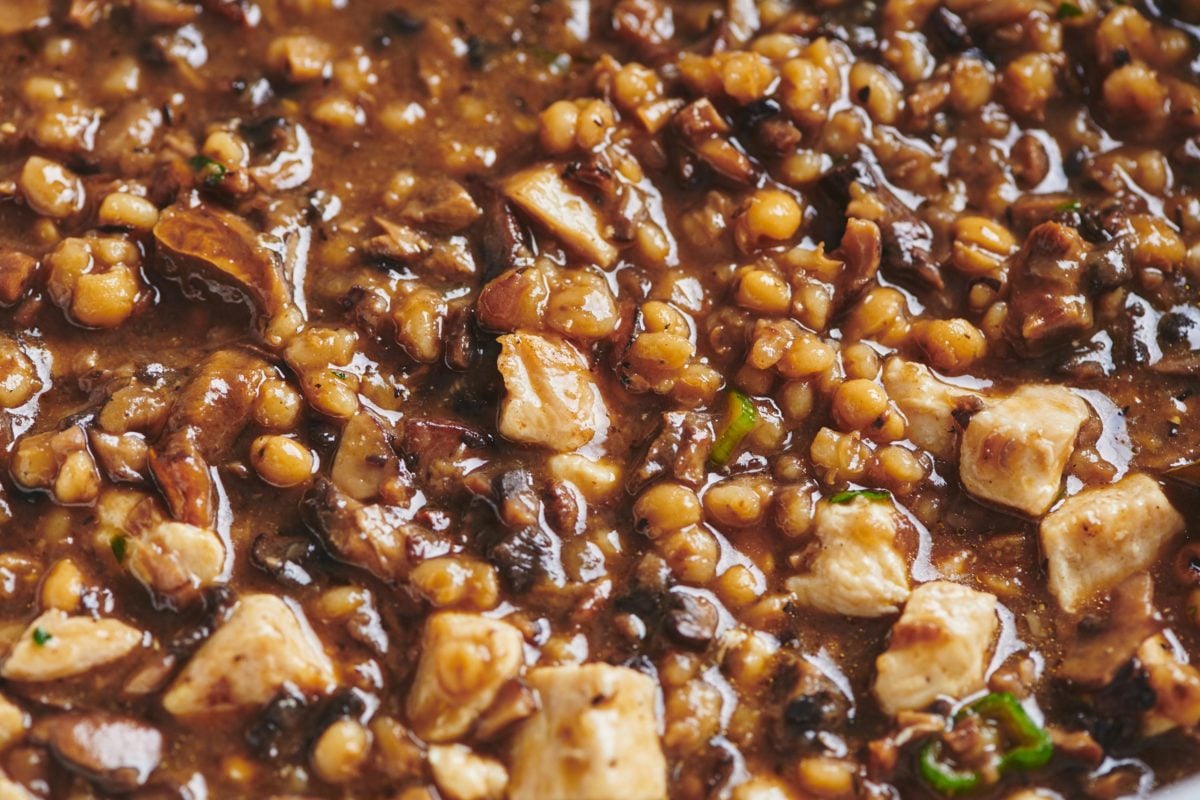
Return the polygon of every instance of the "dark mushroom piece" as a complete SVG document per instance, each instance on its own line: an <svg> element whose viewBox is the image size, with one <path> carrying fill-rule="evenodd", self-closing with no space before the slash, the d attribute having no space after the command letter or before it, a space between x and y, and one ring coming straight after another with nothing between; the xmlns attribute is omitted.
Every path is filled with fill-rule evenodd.
<svg viewBox="0 0 1200 800"><path fill-rule="evenodd" d="M275 317L291 306L291 290L284 277L279 258L259 242L256 233L244 219L225 210L204 204L189 206L177 203L162 211L153 232L157 248L159 270L180 282L186 294L207 292L232 303L247 299L253 311L267 319Z"/></svg>
<svg viewBox="0 0 1200 800"><path fill-rule="evenodd" d="M127 792L144 785L161 761L164 743L162 733L138 719L99 712L82 713L72 712L41 719L32 729L30 735L33 741L46 745L57 759L66 767L85 776L106 791Z"/></svg>
<svg viewBox="0 0 1200 800"><path fill-rule="evenodd" d="M330 481L322 479L317 481L302 502L302 510L307 525L321 540L335 559L367 570L382 580L392 582L403 579L417 562L449 552L449 544L430 531L409 521L410 514L403 508L378 504L363 504L340 490Z"/></svg>

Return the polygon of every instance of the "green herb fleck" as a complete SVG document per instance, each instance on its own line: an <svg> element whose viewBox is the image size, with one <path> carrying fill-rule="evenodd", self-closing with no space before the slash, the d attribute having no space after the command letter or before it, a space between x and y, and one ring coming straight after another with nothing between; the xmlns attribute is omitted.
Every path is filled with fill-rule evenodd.
<svg viewBox="0 0 1200 800"><path fill-rule="evenodd" d="M45 645L53 636L47 631L40 627L36 627L32 634L32 640L36 646L41 647Z"/></svg>
<svg viewBox="0 0 1200 800"><path fill-rule="evenodd" d="M127 554L128 545L127 538L123 535L116 535L110 541L110 546L113 554L118 563L123 563Z"/></svg>
<svg viewBox="0 0 1200 800"><path fill-rule="evenodd" d="M530 45L527 49L530 54L536 57L546 65L550 72L557 75L562 74L568 70L572 60L570 55L566 53L556 52L538 45Z"/></svg>
<svg viewBox="0 0 1200 800"><path fill-rule="evenodd" d="M849 490L836 493L827 500L832 504L846 504L851 502L856 498L860 496L872 502L883 502L890 499L890 493L885 490L865 490Z"/></svg>
<svg viewBox="0 0 1200 800"><path fill-rule="evenodd" d="M1072 19L1083 16L1083 11L1079 6L1069 2L1061 2L1056 13L1059 20Z"/></svg>
<svg viewBox="0 0 1200 800"><path fill-rule="evenodd" d="M188 160L188 164L197 174L202 176L203 181L206 186L214 186L220 183L227 173L226 167L218 162L203 155L195 155Z"/></svg>
<svg viewBox="0 0 1200 800"><path fill-rule="evenodd" d="M348 379L348 375L346 372L337 370L330 370L331 374L332 374L339 379L344 381Z"/></svg>
<svg viewBox="0 0 1200 800"><path fill-rule="evenodd" d="M1056 213L1065 213L1076 212L1082 209L1082 204L1077 199L1069 199L1055 206L1054 209Z"/></svg>

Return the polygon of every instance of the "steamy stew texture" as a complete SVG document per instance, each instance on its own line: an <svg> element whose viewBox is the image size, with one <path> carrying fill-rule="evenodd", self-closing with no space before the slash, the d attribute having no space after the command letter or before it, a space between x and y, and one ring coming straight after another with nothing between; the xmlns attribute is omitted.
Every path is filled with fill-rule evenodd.
<svg viewBox="0 0 1200 800"><path fill-rule="evenodd" d="M543 800L1041 799L1138 797L1200 769L1200 412L1200 1L1187 0L0 0L0 798Z"/></svg>

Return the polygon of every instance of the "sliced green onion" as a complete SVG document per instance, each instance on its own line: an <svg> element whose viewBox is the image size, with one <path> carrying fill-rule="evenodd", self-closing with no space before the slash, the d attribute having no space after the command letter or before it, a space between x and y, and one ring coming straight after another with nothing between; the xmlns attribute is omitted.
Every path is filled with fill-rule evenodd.
<svg viewBox="0 0 1200 800"><path fill-rule="evenodd" d="M744 393L732 389L728 395L728 409L724 428L715 441L710 457L712 462L719 467L728 463L734 452L744 439L758 424L758 412L752 401Z"/></svg>
<svg viewBox="0 0 1200 800"><path fill-rule="evenodd" d="M227 173L227 168L220 163L204 155L195 155L188 160L188 164L197 174L202 175L203 181L206 186L214 186L220 183Z"/></svg>
<svg viewBox="0 0 1200 800"><path fill-rule="evenodd" d="M110 546L113 554L118 563L123 563L127 554L128 545L127 538L123 535L116 535L110 541Z"/></svg>
<svg viewBox="0 0 1200 800"><path fill-rule="evenodd" d="M1057 18L1060 20L1076 18L1083 16L1083 11L1079 6L1069 2L1061 2L1057 11Z"/></svg>
<svg viewBox="0 0 1200 800"><path fill-rule="evenodd" d="M887 490L877 490L863 489L861 490L847 490L836 493L828 498L828 502L832 504L846 504L851 502L858 497L862 497L873 502L884 502L890 499L891 495Z"/></svg>

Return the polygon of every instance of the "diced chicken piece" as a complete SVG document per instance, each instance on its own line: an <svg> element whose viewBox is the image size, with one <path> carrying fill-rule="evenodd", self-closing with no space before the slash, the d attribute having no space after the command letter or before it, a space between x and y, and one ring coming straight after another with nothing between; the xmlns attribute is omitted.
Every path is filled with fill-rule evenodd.
<svg viewBox="0 0 1200 800"><path fill-rule="evenodd" d="M918 587L912 592L900 618L892 628L888 648L877 660L874 693L883 711L892 715L905 710L922 710L939 697L960 699L985 687L984 672L997 627L996 596L951 582L935 581Z"/></svg>
<svg viewBox="0 0 1200 800"><path fill-rule="evenodd" d="M429 749L428 760L433 779L441 796L449 800L502 800L509 776L503 765L496 760L478 755L463 744L435 745Z"/></svg>
<svg viewBox="0 0 1200 800"><path fill-rule="evenodd" d="M617 258L617 250L605 237L599 213L586 198L572 190L560 174L559 168L552 164L542 164L512 175L503 184L502 191L515 205L542 225L567 248L601 267L609 267Z"/></svg>
<svg viewBox="0 0 1200 800"><path fill-rule="evenodd" d="M386 482L400 476L399 459L392 447L392 434L377 417L365 410L359 410L346 424L331 469L330 478L336 486L355 501L366 502L375 499Z"/></svg>
<svg viewBox="0 0 1200 800"><path fill-rule="evenodd" d="M6 697L0 695L0 751L6 749L24 736L30 725L30 717L24 710Z"/></svg>
<svg viewBox="0 0 1200 800"><path fill-rule="evenodd" d="M973 416L964 433L961 451L960 478L965 489L979 499L1005 506L1035 517L1045 515L1059 494L1064 470L1081 427L1088 417L1088 408L1084 401L1067 390L1056 386L1025 386Z"/></svg>
<svg viewBox="0 0 1200 800"><path fill-rule="evenodd" d="M817 549L812 559L809 573L789 578L786 585L801 604L824 612L857 617L879 617L897 612L910 593L907 562L898 545L899 521L892 503L875 501L860 496L847 503L834 504L824 500L818 504L814 520Z"/></svg>
<svg viewBox="0 0 1200 800"><path fill-rule="evenodd" d="M174 716L183 717L240 710L265 704L286 684L306 694L323 694L332 690L337 682L333 666L320 642L302 617L281 599L271 594L248 595L240 600L227 621L212 634L168 689L163 699L163 707Z"/></svg>
<svg viewBox="0 0 1200 800"><path fill-rule="evenodd" d="M1070 498L1042 521L1040 529L1042 548L1048 563L1048 586L1064 610L1075 613L1100 593L1108 592L1134 573L1144 570L1156 562L1165 544L1184 529L1184 519L1171 505L1156 480L1144 474L1132 474L1113 485L1085 490Z"/></svg>
<svg viewBox="0 0 1200 800"><path fill-rule="evenodd" d="M601 664L541 667L530 672L529 682L539 694L542 708L520 726L513 740L509 800L610 800L617 797L656 800L667 797L667 770L655 719L656 689L655 680L635 670Z"/></svg>
<svg viewBox="0 0 1200 800"><path fill-rule="evenodd" d="M887 361L883 374L883 381L889 396L897 405L907 420L907 432L910 440L937 458L952 461L956 459L957 427L953 414L958 410L977 410L983 408L984 402L982 395L937 379L927 366L893 357Z"/></svg>
<svg viewBox="0 0 1200 800"><path fill-rule="evenodd" d="M0 773L0 800L35 800L35 796L32 794L21 785L11 780L7 775Z"/></svg>
<svg viewBox="0 0 1200 800"><path fill-rule="evenodd" d="M507 389L500 411L499 431L503 436L513 441L541 445L562 452L574 450L588 443L600 432L607 430L608 414L604 401L590 371L587 359L570 343L558 337L515 332L498 338L502 348L497 364Z"/></svg>
<svg viewBox="0 0 1200 800"><path fill-rule="evenodd" d="M221 583L225 580L226 552L225 545L215 531L180 522L162 521L135 535L128 544L128 566L132 574L156 596L172 607L181 607L196 599L202 589Z"/></svg>
<svg viewBox="0 0 1200 800"><path fill-rule="evenodd" d="M1149 638L1138 648L1137 657L1146 673L1149 684L1156 697L1155 705L1144 715L1143 726L1145 734L1151 736L1163 733L1176 727L1193 728L1200 723L1200 672L1196 668L1177 659L1169 642L1160 634Z"/></svg>
<svg viewBox="0 0 1200 800"><path fill-rule="evenodd" d="M481 714L491 706L502 686L517 676L524 663L524 641L520 631L508 623L474 614L445 612L430 616L423 633L421 655L413 685L407 700L407 710L413 730L428 742L445 742L460 738L469 731Z"/></svg>
<svg viewBox="0 0 1200 800"><path fill-rule="evenodd" d="M49 610L34 620L21 635L0 672L0 677L12 681L42 682L74 677L117 661L130 654L142 642L142 632L115 619L95 619L83 616L69 616L61 610Z"/></svg>
<svg viewBox="0 0 1200 800"><path fill-rule="evenodd" d="M0 36L6 36L19 33L49 24L51 18L52 6L51 0L6 0L3 7L3 12L0 16Z"/></svg>

